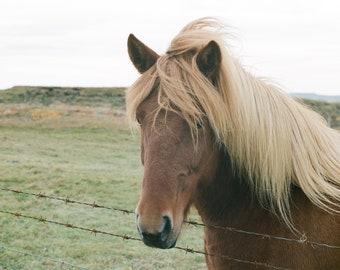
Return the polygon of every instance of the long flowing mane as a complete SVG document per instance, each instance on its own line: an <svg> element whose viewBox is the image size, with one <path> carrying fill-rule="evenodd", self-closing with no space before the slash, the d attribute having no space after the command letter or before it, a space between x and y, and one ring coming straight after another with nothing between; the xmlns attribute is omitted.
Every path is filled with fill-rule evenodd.
<svg viewBox="0 0 340 270"><path fill-rule="evenodd" d="M137 108L157 86L159 109L176 111L187 121L194 132L198 123L209 123L215 133L217 143L228 151L234 165L246 175L249 185L263 204L278 212L287 223L289 223L289 206L291 185L299 186L310 200L318 206L327 211L339 213L340 187L340 133L326 126L325 122L319 115L300 104L276 87L261 79L255 77L245 70L231 54L224 40L223 24L211 18L205 18L190 23L174 38L166 54L160 57L155 65L142 75L127 92L127 109L131 122L135 121ZM212 83L199 71L196 61L197 53L212 40L219 44L222 55L222 64L216 82Z"/></svg>

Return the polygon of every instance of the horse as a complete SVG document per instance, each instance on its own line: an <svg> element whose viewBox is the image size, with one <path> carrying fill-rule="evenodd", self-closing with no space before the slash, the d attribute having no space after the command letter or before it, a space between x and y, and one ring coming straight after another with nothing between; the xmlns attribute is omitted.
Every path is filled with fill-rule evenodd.
<svg viewBox="0 0 340 270"><path fill-rule="evenodd" d="M136 210L136 225L141 239L147 246L165 249L174 247L191 206L196 207L204 225L204 252L208 269L340 269L340 225L339 221L340 177L340 133L329 127L321 116L294 99L273 83L265 79L256 77L244 68L230 50L227 27L216 18L202 18L189 23L172 41L169 48L164 55L159 55L132 34L128 36L128 55L141 75L126 92L127 115L132 126L140 130L141 138L141 162L144 167L141 194ZM217 229L230 227L238 230Z"/></svg>

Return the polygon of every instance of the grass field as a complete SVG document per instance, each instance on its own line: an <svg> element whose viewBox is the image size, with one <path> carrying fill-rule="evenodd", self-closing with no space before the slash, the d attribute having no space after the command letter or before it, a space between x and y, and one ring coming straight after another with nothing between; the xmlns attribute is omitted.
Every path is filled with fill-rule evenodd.
<svg viewBox="0 0 340 270"><path fill-rule="evenodd" d="M112 210L93 208L89 206L69 203L1 190L3 188L19 190L74 200L133 211L138 201L143 169L140 163L139 136L131 132L127 126L124 114L125 109L124 88L72 88L50 87L26 87L22 86L0 91L0 210L36 217L42 221L46 219L74 226L98 230L122 236L137 237L134 215ZM142 242L91 232L21 217L17 217L0 212L0 270L79 269L78 265L87 269L206 269L203 255L188 253L175 249L165 251L146 247ZM340 103L332 103L304 101L311 107L322 114L333 127L340 129ZM203 249L203 237L202 228L185 225L177 245L184 248ZM190 218L197 220L198 216L194 211Z"/></svg>
<svg viewBox="0 0 340 270"><path fill-rule="evenodd" d="M105 206L133 210L138 202L142 172L139 156L139 134L132 134L126 123L123 110L114 110L112 106L90 107L60 104L46 106L22 104L5 104L0 106L0 187L26 191L91 203L95 202ZM142 242L123 239L107 235L96 234L81 230L0 213L0 269L78 269L63 262L90 269L205 269L204 256L196 254L187 254L183 251L174 249L165 251L146 247ZM19 212L23 214L97 230L138 238L135 226L135 215L104 209L95 209L87 206L68 203L0 190L0 209L4 211ZM202 229L185 225L177 245L202 250L203 246ZM18 251L31 254L23 254Z"/></svg>

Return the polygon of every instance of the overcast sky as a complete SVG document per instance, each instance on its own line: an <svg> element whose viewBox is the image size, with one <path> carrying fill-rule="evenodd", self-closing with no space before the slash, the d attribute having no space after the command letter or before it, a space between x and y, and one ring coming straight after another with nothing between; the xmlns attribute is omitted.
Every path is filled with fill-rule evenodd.
<svg viewBox="0 0 340 270"><path fill-rule="evenodd" d="M126 41L129 33L133 33L160 54L164 53L173 37L190 21L205 16L217 16L233 27L233 32L237 37L234 46L235 53L246 68L258 76L265 76L278 83L288 92L312 92L322 94L340 94L340 0L287 0L283 1L261 0L218 0L165 0L122 1L104 0L0 0L0 89L8 88L17 85L88 86L129 86L139 77L127 56Z"/></svg>

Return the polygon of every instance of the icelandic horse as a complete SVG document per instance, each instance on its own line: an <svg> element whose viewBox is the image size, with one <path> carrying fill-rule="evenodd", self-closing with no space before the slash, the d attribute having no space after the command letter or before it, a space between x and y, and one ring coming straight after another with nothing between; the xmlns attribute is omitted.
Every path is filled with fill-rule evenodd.
<svg viewBox="0 0 340 270"><path fill-rule="evenodd" d="M131 34L128 39L128 52L131 60L141 75L126 93L127 113L131 122L138 124L141 134L141 161L144 167L144 173L140 200L136 209L136 221L139 234L144 243L149 246L165 249L174 247L191 204L195 206L205 226L204 237L207 269L340 269L340 225L339 221L340 177L340 132L328 127L322 117L299 103L272 84L247 72L232 55L223 37L223 24L212 18L203 18L188 24L173 40L165 55L160 56ZM218 229L216 227L231 227L254 233L243 233Z"/></svg>

